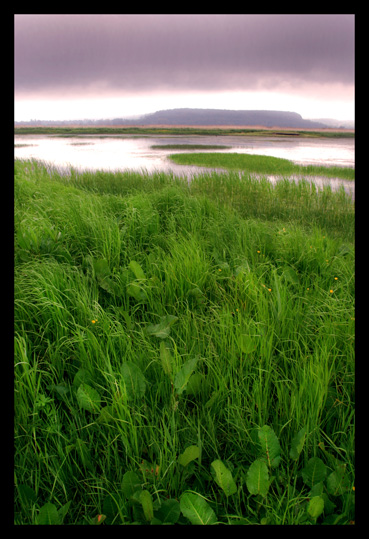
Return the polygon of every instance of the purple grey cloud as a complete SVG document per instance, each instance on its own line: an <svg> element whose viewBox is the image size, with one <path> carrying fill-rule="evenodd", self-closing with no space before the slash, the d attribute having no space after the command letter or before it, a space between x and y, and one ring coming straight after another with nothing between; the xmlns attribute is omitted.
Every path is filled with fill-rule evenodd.
<svg viewBox="0 0 369 539"><path fill-rule="evenodd" d="M312 83L354 85L354 15L15 15L15 88L18 96L30 94L80 95L88 91L97 93L144 92L159 90L243 90L271 88L286 84L299 87Z"/></svg>

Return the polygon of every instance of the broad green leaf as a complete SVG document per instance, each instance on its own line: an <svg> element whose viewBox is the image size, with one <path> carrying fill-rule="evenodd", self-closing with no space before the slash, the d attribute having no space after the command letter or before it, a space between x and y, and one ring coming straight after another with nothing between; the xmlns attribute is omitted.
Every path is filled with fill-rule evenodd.
<svg viewBox="0 0 369 539"><path fill-rule="evenodd" d="M204 376L200 373L193 373L190 377L187 384L186 389L187 394L195 396L202 392L206 386L206 380Z"/></svg>
<svg viewBox="0 0 369 539"><path fill-rule="evenodd" d="M105 406L101 408L99 417L97 418L97 422L100 423L108 423L112 422L115 418L115 411L113 407L114 406Z"/></svg>
<svg viewBox="0 0 369 539"><path fill-rule="evenodd" d="M179 502L175 499L169 499L164 501L163 501L159 509L155 512L155 516L164 524L167 523L174 524L178 521L180 514L180 506Z"/></svg>
<svg viewBox="0 0 369 539"><path fill-rule="evenodd" d="M143 280L146 279L145 273L144 272L141 267L136 261L132 260L131 261L129 264L129 267L132 271L137 279Z"/></svg>
<svg viewBox="0 0 369 539"><path fill-rule="evenodd" d="M289 454L292 459L297 460L303 448L305 442L306 436L306 428L305 426L297 433L296 433L292 440L291 445L290 453Z"/></svg>
<svg viewBox="0 0 369 539"><path fill-rule="evenodd" d="M172 372L172 367L173 359L165 341L161 341L160 344L160 357L162 366L165 373L169 376L171 376Z"/></svg>
<svg viewBox="0 0 369 539"><path fill-rule="evenodd" d="M92 262L95 273L98 279L103 279L111 275L111 271L108 263L106 259L96 259L92 261Z"/></svg>
<svg viewBox="0 0 369 539"><path fill-rule="evenodd" d="M111 294L114 295L119 291L116 286L112 279L106 277L102 279L98 279L98 282L99 286Z"/></svg>
<svg viewBox="0 0 369 539"><path fill-rule="evenodd" d="M191 375L194 370L199 359L197 355L196 357L190 359L185 362L179 372L175 375L174 386L178 395L180 395L184 390Z"/></svg>
<svg viewBox="0 0 369 539"><path fill-rule="evenodd" d="M147 521L151 521L152 520L154 516L153 509L153 502L152 497L149 491L147 490L143 490L140 495L140 502L141 502L145 517Z"/></svg>
<svg viewBox="0 0 369 539"><path fill-rule="evenodd" d="M47 387L49 389L56 392L59 397L63 397L70 392L70 388L65 385L63 383L59 384L53 384Z"/></svg>
<svg viewBox="0 0 369 539"><path fill-rule="evenodd" d="M180 509L182 513L192 524L197 525L206 525L215 524L217 520L214 510L210 506L201 496L195 493L186 492L181 495L180 501Z"/></svg>
<svg viewBox="0 0 369 539"><path fill-rule="evenodd" d="M106 259L97 259L92 261L93 266L98 283L101 287L110 293L114 294L116 291L114 282L110 278L111 272L110 268Z"/></svg>
<svg viewBox="0 0 369 539"><path fill-rule="evenodd" d="M211 467L212 467L215 473L215 480L219 487L223 490L227 497L236 493L237 491L237 487L232 475L231 471L227 468L221 460L216 460L211 463Z"/></svg>
<svg viewBox="0 0 369 539"><path fill-rule="evenodd" d="M262 456L266 461L269 467L273 468L277 467L279 463L281 458L280 453L281 453L281 449L278 438L271 427L266 425L259 429L258 434L259 442L261 446Z"/></svg>
<svg viewBox="0 0 369 539"><path fill-rule="evenodd" d="M68 511L71 504L71 500L70 500L59 509L58 512L61 524L63 521Z"/></svg>
<svg viewBox="0 0 369 539"><path fill-rule="evenodd" d="M311 487L325 479L327 472L326 466L322 460L318 457L313 457L309 459L307 464L304 468L301 473L305 484Z"/></svg>
<svg viewBox="0 0 369 539"><path fill-rule="evenodd" d="M128 295L134 298L138 301L146 301L147 299L147 295L145 291L141 286L139 283L133 282L127 286L127 291Z"/></svg>
<svg viewBox="0 0 369 539"><path fill-rule="evenodd" d="M51 503L45 503L41 508L37 520L37 524L42 525L58 525L61 523L59 514L55 505Z"/></svg>
<svg viewBox="0 0 369 539"><path fill-rule="evenodd" d="M343 494L348 491L349 485L349 480L345 472L345 467L342 463L327 477L327 486L328 492L334 496L338 496Z"/></svg>
<svg viewBox="0 0 369 539"><path fill-rule="evenodd" d="M142 489L140 480L138 476L135 472L131 471L127 471L124 475L123 477L122 484L122 489L123 493L128 500L136 491L138 491Z"/></svg>
<svg viewBox="0 0 369 539"><path fill-rule="evenodd" d="M178 320L178 317L171 315L167 315L160 318L159 324L152 324L146 327L146 333L149 335L155 336L163 339L168 337L170 333L170 329L173 324Z"/></svg>
<svg viewBox="0 0 369 539"><path fill-rule="evenodd" d="M192 461L199 457L200 455L200 451L199 447L195 445L190 445L192 446L187 447L183 453L178 457L178 463L185 467L186 466Z"/></svg>
<svg viewBox="0 0 369 539"><path fill-rule="evenodd" d="M324 486L323 482L318 482L320 483L317 483L313 486L308 495L309 498L312 498L316 496L320 496L323 494Z"/></svg>
<svg viewBox="0 0 369 539"><path fill-rule="evenodd" d="M146 389L146 380L139 366L134 363L128 361L123 363L121 367L121 373L123 377L125 384L128 399L141 398L144 396Z"/></svg>
<svg viewBox="0 0 369 539"><path fill-rule="evenodd" d="M324 499L320 496L316 496L312 498L311 499L307 507L307 511L310 516L315 519L319 517L322 513L324 509Z"/></svg>
<svg viewBox="0 0 369 539"><path fill-rule="evenodd" d="M269 478L268 468L265 460L257 459L250 466L246 476L246 484L248 489L251 494L256 495L260 495L263 497L265 497L268 491L270 485Z"/></svg>
<svg viewBox="0 0 369 539"><path fill-rule="evenodd" d="M76 395L78 403L81 408L93 413L100 413L101 407L100 402L101 404L101 398L98 392L90 386L84 383L82 383L79 387Z"/></svg>
<svg viewBox="0 0 369 539"><path fill-rule="evenodd" d="M83 383L89 385L90 385L92 381L92 377L90 373L86 369L82 368L80 368L75 375L73 381L73 386L77 388Z"/></svg>

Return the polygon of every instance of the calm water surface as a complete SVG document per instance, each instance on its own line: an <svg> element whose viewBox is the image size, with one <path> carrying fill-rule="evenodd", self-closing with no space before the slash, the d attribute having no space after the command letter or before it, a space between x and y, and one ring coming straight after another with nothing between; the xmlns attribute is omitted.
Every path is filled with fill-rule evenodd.
<svg viewBox="0 0 369 539"><path fill-rule="evenodd" d="M172 172L177 175L189 177L203 170L210 170L200 167L177 165L168 160L168 155L181 152L181 150L151 149L152 145L177 144L203 144L228 145L230 149L217 151L256 154L285 158L302 165L312 164L317 165L355 167L355 139L306 139L295 139L279 137L201 136L147 136L87 135L72 137L37 135L15 135L14 140L15 145L14 152L15 158L26 159L34 158L45 162L58 168L72 167L78 170L145 170L150 173L157 171ZM354 183L336 179L313 178L318 187L329 185L334 189L342 185L354 196Z"/></svg>

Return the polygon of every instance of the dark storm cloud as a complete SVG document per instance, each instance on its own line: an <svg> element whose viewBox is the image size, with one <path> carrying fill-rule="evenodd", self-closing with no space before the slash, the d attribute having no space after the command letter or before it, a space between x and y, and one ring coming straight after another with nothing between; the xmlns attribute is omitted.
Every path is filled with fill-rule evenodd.
<svg viewBox="0 0 369 539"><path fill-rule="evenodd" d="M15 87L18 95L41 92L65 94L91 91L112 92L143 92L159 90L242 90L270 88L285 84L296 85L307 83L339 83L346 85L354 85L354 15L347 15L15 15Z"/></svg>

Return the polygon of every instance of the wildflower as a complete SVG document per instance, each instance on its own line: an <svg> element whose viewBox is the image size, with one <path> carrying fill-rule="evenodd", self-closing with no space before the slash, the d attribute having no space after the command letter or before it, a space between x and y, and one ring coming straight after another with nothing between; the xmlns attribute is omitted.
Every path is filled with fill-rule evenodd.
<svg viewBox="0 0 369 539"><path fill-rule="evenodd" d="M335 280L338 280L338 277L334 277Z"/></svg>
<svg viewBox="0 0 369 539"><path fill-rule="evenodd" d="M96 322L96 320L92 320L92 323L95 324Z"/></svg>
<svg viewBox="0 0 369 539"><path fill-rule="evenodd" d="M330 293L333 293L334 292L333 289L330 289Z"/></svg>
<svg viewBox="0 0 369 539"><path fill-rule="evenodd" d="M271 292L271 288L268 288L268 291Z"/></svg>
<svg viewBox="0 0 369 539"><path fill-rule="evenodd" d="M311 290L309 289L311 288L307 288L307 291Z"/></svg>
<svg viewBox="0 0 369 539"><path fill-rule="evenodd" d="M222 271L219 267L218 271L221 272Z"/></svg>
<svg viewBox="0 0 369 539"><path fill-rule="evenodd" d="M258 250L257 253L260 254L260 252L262 251Z"/></svg>

